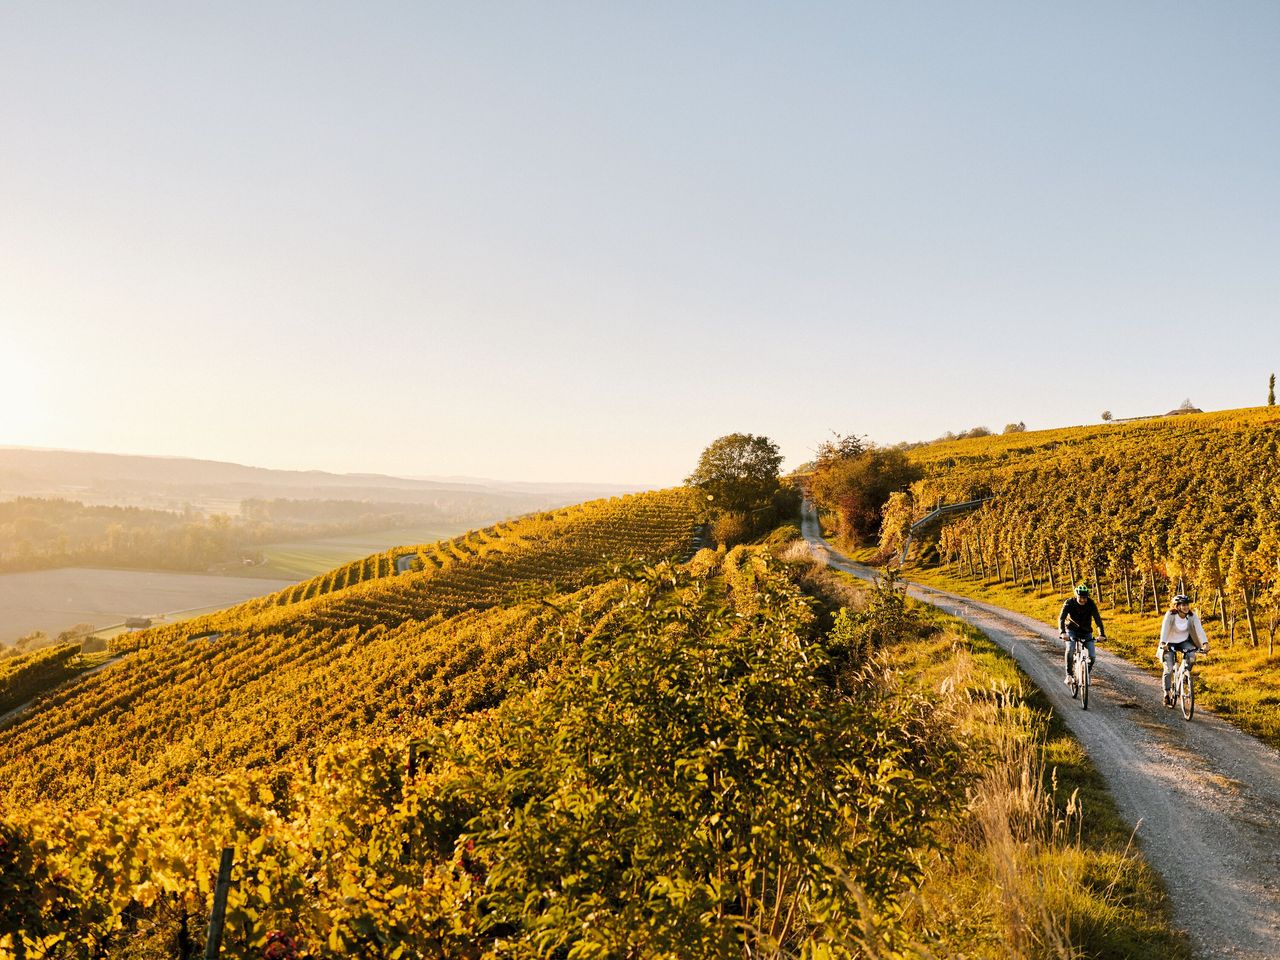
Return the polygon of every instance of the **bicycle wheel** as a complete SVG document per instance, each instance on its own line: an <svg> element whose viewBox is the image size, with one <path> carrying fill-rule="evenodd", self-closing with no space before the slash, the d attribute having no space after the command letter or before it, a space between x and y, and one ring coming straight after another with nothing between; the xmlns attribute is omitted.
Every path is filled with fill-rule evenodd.
<svg viewBox="0 0 1280 960"><path fill-rule="evenodd" d="M1194 684L1191 670L1184 669L1181 673L1179 688L1179 700L1184 720L1190 721L1194 712Z"/></svg>
<svg viewBox="0 0 1280 960"><path fill-rule="evenodd" d="M1084 659L1080 669L1081 678L1080 685L1080 689L1082 705L1082 709L1088 710L1091 668L1087 659Z"/></svg>

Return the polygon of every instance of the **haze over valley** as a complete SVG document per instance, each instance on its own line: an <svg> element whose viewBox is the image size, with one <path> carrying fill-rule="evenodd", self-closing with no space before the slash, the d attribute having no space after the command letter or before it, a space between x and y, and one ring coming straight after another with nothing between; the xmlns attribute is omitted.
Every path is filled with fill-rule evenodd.
<svg viewBox="0 0 1280 960"><path fill-rule="evenodd" d="M78 634L118 627L131 618L152 620L228 604L270 592L356 558L396 546L434 541L522 514L627 491L618 485L514 483L468 479L429 480L379 475L273 470L213 461L0 447L0 646L28 638L22 648L37 646L73 629Z"/></svg>

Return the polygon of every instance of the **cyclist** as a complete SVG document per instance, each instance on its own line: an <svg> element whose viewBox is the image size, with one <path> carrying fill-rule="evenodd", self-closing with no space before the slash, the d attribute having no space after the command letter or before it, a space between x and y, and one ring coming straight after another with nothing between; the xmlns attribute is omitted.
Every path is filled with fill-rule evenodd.
<svg viewBox="0 0 1280 960"><path fill-rule="evenodd" d="M1181 651L1187 670L1194 664L1197 652L1207 652L1209 642L1198 615L1190 610L1190 597L1180 594L1173 598L1171 608L1163 619L1157 656L1163 667L1164 704L1171 707L1174 701L1171 687L1172 677L1177 665L1177 654Z"/></svg>
<svg viewBox="0 0 1280 960"><path fill-rule="evenodd" d="M1091 627L1093 622L1097 623L1099 640L1106 640L1104 624L1096 604L1091 598L1088 584L1082 582L1075 587L1073 595L1064 602L1059 618L1060 640L1065 641L1065 662L1066 674L1065 681L1069 686L1072 681L1074 659L1077 644L1082 644L1088 652L1091 669L1096 659L1096 649Z"/></svg>

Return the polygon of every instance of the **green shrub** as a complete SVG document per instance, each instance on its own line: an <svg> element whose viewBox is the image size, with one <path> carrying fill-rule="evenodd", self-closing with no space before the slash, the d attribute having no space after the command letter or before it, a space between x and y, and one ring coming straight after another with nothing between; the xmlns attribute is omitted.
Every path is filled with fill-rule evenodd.
<svg viewBox="0 0 1280 960"><path fill-rule="evenodd" d="M785 523L774 528L766 537L764 541L766 545L774 547L784 546L794 541L801 539L802 535L798 526L792 523Z"/></svg>
<svg viewBox="0 0 1280 960"><path fill-rule="evenodd" d="M174 941L208 913L209 875L223 841L238 851L222 955L232 960L261 957L268 931L283 930L316 958L432 956L502 958L852 958L895 954L903 927L897 920L933 849L963 804L964 766L950 726L930 703L870 670L837 687L812 605L767 551L740 547L724 556L704 550L693 568L662 563L600 588L557 622L561 657L494 709L444 728L418 724L397 736L332 745L313 761L235 773L177 790L150 791L75 813L35 807L23 814L16 852L10 901L31 906L1 930L34 948L47 936L85 945L86 955L126 957L133 927L150 931L156 945ZM406 739L417 733L415 775L405 773Z"/></svg>
<svg viewBox="0 0 1280 960"><path fill-rule="evenodd" d="M712 524L711 533L716 544L727 547L731 547L741 543L750 537L752 528L749 518L745 514L734 512L726 512L716 517Z"/></svg>

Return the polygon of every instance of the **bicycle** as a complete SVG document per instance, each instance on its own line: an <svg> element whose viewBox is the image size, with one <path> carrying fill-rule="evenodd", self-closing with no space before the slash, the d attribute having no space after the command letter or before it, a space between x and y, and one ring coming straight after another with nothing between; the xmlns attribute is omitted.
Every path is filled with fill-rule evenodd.
<svg viewBox="0 0 1280 960"><path fill-rule="evenodd" d="M1067 640L1066 644L1074 644L1077 648L1074 653L1070 684L1073 699L1080 698L1083 711L1088 709L1092 665L1088 653L1085 640Z"/></svg>
<svg viewBox="0 0 1280 960"><path fill-rule="evenodd" d="M1179 661L1172 678L1172 701L1166 704L1172 708L1176 703L1180 708L1185 721L1190 721L1194 713L1195 693L1192 667L1188 663L1184 652Z"/></svg>

